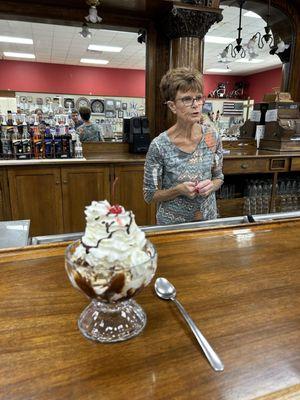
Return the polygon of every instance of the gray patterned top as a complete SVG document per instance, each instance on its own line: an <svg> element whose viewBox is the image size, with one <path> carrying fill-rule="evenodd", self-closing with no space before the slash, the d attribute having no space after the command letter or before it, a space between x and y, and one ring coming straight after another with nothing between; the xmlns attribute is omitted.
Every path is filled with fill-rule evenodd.
<svg viewBox="0 0 300 400"><path fill-rule="evenodd" d="M161 189L168 189L186 181L198 182L207 179L225 179L222 171L223 159L221 138L212 126L208 125L202 125L203 136L200 142L194 151L189 153L179 149L170 139L166 131L162 133L151 142L146 158L144 174L144 198L147 203L150 203L156 190ZM172 200L162 202L158 203L157 214L157 223L161 225L188 222L192 222L199 219L199 213L201 216L201 220L205 220L217 218L217 210L215 192L206 197L198 196L194 199L190 199L185 196L179 196Z"/></svg>
<svg viewBox="0 0 300 400"><path fill-rule="evenodd" d="M77 128L76 132L79 134L80 140L82 142L91 142L104 141L104 139L101 128L98 124L94 123L88 124L90 125L83 124Z"/></svg>

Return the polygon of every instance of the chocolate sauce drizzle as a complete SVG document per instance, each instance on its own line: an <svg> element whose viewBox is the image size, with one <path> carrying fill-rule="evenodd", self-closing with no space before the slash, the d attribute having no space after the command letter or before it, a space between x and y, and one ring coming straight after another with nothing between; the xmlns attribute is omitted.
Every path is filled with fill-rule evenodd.
<svg viewBox="0 0 300 400"><path fill-rule="evenodd" d="M110 239L114 233L119 232L117 231L121 231L124 229L116 229L115 231L111 232L109 232L109 228L116 222L114 221L110 222L112 223L105 223L106 231L108 234L108 236L100 239L97 242L96 246L89 246L85 244L81 237L81 243L85 249L87 255L90 251L90 249L95 248L97 248L102 241L106 239ZM126 232L129 236L130 232L130 228L132 224L133 219L131 210L130 212L129 210L129 223L125 225L126 229ZM112 213L109 212L105 215L107 216Z"/></svg>

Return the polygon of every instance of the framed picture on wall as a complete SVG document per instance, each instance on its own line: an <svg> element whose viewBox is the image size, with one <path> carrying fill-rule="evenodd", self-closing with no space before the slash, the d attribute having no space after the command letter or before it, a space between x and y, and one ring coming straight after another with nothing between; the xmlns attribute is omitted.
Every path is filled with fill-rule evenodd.
<svg viewBox="0 0 300 400"><path fill-rule="evenodd" d="M121 101L120 100L116 100L115 103L115 108L116 110L120 110L121 108Z"/></svg>
<svg viewBox="0 0 300 400"><path fill-rule="evenodd" d="M127 103L122 103L122 110L127 110Z"/></svg>
<svg viewBox="0 0 300 400"><path fill-rule="evenodd" d="M113 111L105 111L105 117L108 118L114 118L115 116L115 112Z"/></svg>
<svg viewBox="0 0 300 400"><path fill-rule="evenodd" d="M108 111L114 111L115 109L115 100L113 99L105 99L105 109L106 113Z"/></svg>
<svg viewBox="0 0 300 400"><path fill-rule="evenodd" d="M123 118L124 114L122 110L118 110L118 118Z"/></svg>
<svg viewBox="0 0 300 400"><path fill-rule="evenodd" d="M202 111L204 113L212 112L213 110L213 106L211 102L206 102L203 104Z"/></svg>

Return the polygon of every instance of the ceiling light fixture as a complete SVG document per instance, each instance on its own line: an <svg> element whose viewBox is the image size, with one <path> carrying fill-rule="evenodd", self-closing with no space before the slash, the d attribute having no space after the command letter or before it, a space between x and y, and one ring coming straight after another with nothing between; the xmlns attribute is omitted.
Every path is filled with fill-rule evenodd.
<svg viewBox="0 0 300 400"><path fill-rule="evenodd" d="M227 59L228 54L230 49L230 53L232 58L236 58L238 54L243 58L246 56L246 52L242 45L241 46L242 40L241 34L242 28L241 24L242 16L242 7L246 0L240 0L239 3L239 24L237 29L238 33L238 36L236 40L236 46L235 46L231 43L218 55L223 59Z"/></svg>
<svg viewBox="0 0 300 400"><path fill-rule="evenodd" d="M89 15L85 17L85 18L87 22L95 23L99 23L103 20L102 19L99 15L98 17L97 8L98 4L99 6L100 1L98 0L86 0L86 3L90 6L89 11Z"/></svg>
<svg viewBox="0 0 300 400"><path fill-rule="evenodd" d="M209 68L208 70L207 68L205 72L212 72L227 73L232 71L228 68L227 69L221 68Z"/></svg>
<svg viewBox="0 0 300 400"><path fill-rule="evenodd" d="M109 63L109 61L108 60L94 59L81 58L80 61L81 63L96 64L100 64L105 65Z"/></svg>
<svg viewBox="0 0 300 400"><path fill-rule="evenodd" d="M248 58L250 59L242 58L244 59L239 59L235 60L235 62L242 63L261 63L265 61L262 59L254 58L252 59Z"/></svg>
<svg viewBox="0 0 300 400"><path fill-rule="evenodd" d="M33 40L32 39L24 38L15 37L5 36L0 36L0 42L10 43L27 44L33 44Z"/></svg>
<svg viewBox="0 0 300 400"><path fill-rule="evenodd" d="M137 40L139 44L140 43L141 44L146 42L146 37L147 33L145 29L139 29L138 34Z"/></svg>
<svg viewBox="0 0 300 400"><path fill-rule="evenodd" d="M242 15L245 17L249 17L254 18L261 19L261 16L251 11L248 11Z"/></svg>
<svg viewBox="0 0 300 400"><path fill-rule="evenodd" d="M27 53L11 52L5 52L4 50L3 55L6 57L20 58L35 59L35 55L33 54Z"/></svg>
<svg viewBox="0 0 300 400"><path fill-rule="evenodd" d="M277 43L275 45L275 40L271 32L270 20L271 10L271 0L268 0L268 12L266 20L267 24L264 29L265 30L265 34L263 35L259 32L256 33L249 41L247 45L248 47L250 46L253 50L257 40L257 45L259 49L261 49L266 45L268 45L271 50L270 54L276 54L284 52L285 50L289 48L289 44L285 44L283 40L279 37L275 38L277 39Z"/></svg>
<svg viewBox="0 0 300 400"><path fill-rule="evenodd" d="M91 38L92 35L90 31L89 30L88 26L85 22L84 24L83 22L82 29L79 33L81 37L86 38Z"/></svg>
<svg viewBox="0 0 300 400"><path fill-rule="evenodd" d="M113 52L120 52L124 49L121 47L112 46L98 45L91 44L88 46L88 50L95 51Z"/></svg>
<svg viewBox="0 0 300 400"><path fill-rule="evenodd" d="M234 38L230 38L224 37L214 36L206 35L204 39L205 41L205 43L213 43L224 44L228 44L234 41Z"/></svg>

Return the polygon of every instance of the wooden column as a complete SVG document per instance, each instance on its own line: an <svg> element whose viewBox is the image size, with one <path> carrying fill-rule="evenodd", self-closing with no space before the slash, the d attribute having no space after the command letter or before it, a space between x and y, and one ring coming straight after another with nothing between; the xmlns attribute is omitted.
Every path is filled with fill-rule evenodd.
<svg viewBox="0 0 300 400"><path fill-rule="evenodd" d="M170 68L187 67L195 68L203 72L203 54L204 48L203 43L203 39L196 37L179 37L171 40L170 45L170 62L169 64Z"/></svg>
<svg viewBox="0 0 300 400"><path fill-rule="evenodd" d="M172 123L171 113L168 113L167 107L163 104L159 90L159 84L162 77L170 68L185 67L195 68L203 72L203 55L204 51L203 38L209 29L214 23L222 20L222 10L218 8L219 1L211 1L212 7L204 7L196 5L185 4L174 1L172 7L168 11L157 23L158 28L155 36L154 32L149 32L148 43L149 54L152 53L152 60L155 60L155 64L148 61L147 77L156 79L147 85L147 94L149 95L151 90L152 99L148 103L148 110L152 110L153 115L149 115L152 137L157 135L169 127ZM153 134L153 122L155 122L154 135ZM155 51L152 49L155 45Z"/></svg>

